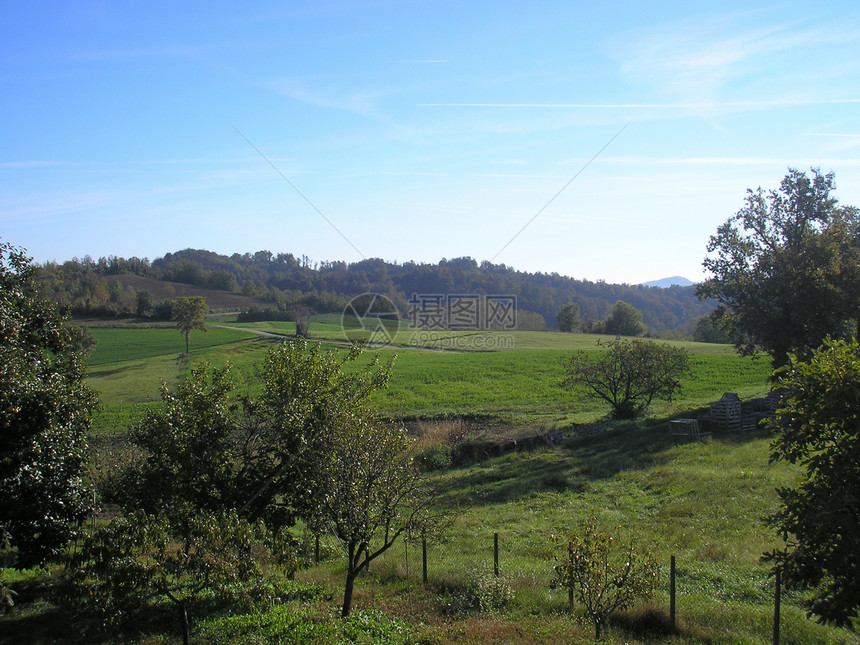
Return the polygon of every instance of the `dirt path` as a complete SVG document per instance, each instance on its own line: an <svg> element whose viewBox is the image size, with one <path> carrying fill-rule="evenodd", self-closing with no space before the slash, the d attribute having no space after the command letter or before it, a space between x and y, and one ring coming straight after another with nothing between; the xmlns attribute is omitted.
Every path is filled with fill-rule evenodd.
<svg viewBox="0 0 860 645"><path fill-rule="evenodd" d="M448 353L466 353L462 350L434 348L395 344L390 344L378 347L373 345L368 346L368 349L373 349L385 347L390 347L397 350L407 350L433 352ZM210 326L214 327L239 331L243 331L265 337L276 338L292 338L293 334L279 334L252 328L245 327L241 327L219 324L213 324ZM320 342L345 345L351 345L351 341L344 339L319 338L321 339L310 339Z"/></svg>

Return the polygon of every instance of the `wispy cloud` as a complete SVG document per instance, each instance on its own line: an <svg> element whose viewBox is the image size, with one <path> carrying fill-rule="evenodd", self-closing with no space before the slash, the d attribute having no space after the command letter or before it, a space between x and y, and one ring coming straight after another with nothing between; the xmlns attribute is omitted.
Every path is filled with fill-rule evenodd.
<svg viewBox="0 0 860 645"><path fill-rule="evenodd" d="M347 93L328 89L310 88L304 83L296 79L287 79L270 83L269 87L277 93L290 99L318 107L322 107L354 113L362 116L375 118L379 116L378 106L381 99L390 93L383 90L366 90Z"/></svg>
<svg viewBox="0 0 860 645"><path fill-rule="evenodd" d="M830 133L808 132L806 136L831 137L856 138L860 138L860 134L852 133Z"/></svg>
<svg viewBox="0 0 860 645"><path fill-rule="evenodd" d="M735 81L761 78L763 85L780 84L780 76L789 77L795 73L797 64L808 64L808 52L827 57L843 46L854 47L860 40L860 35L849 17L839 24L812 24L802 21L767 24L768 16L764 10L715 16L703 16L662 25L647 32L625 33L609 45L610 55L618 61L622 74L635 83L650 88L658 94L681 98L681 107L698 108L704 104L713 107L767 107L771 101L727 102L719 100L721 94ZM817 100L776 100L775 104L815 104ZM792 91L801 96L809 88L785 85L785 92Z"/></svg>
<svg viewBox="0 0 860 645"><path fill-rule="evenodd" d="M15 169L19 169L45 167L52 167L69 166L76 165L68 162L45 160L23 160L17 161L0 162L0 168Z"/></svg>
<svg viewBox="0 0 860 645"><path fill-rule="evenodd" d="M628 166L654 167L659 166L716 166L729 167L752 166L783 166L792 165L802 167L811 167L815 166L830 167L836 166L845 167L860 167L860 159L820 158L795 159L780 157L707 156L693 157L661 157L639 156L608 156L601 159L601 163ZM577 164L582 163L583 159L570 159L560 162L564 164Z"/></svg>
<svg viewBox="0 0 860 645"><path fill-rule="evenodd" d="M218 48L207 46L195 46L183 44L176 44L149 48L123 49L94 49L67 53L68 58L83 61L117 61L153 58L195 58L214 53Z"/></svg>
<svg viewBox="0 0 860 645"><path fill-rule="evenodd" d="M860 103L860 98L844 98L842 99L798 99L747 101L734 101L683 103L420 103L418 107L460 107L483 108L542 108L565 109L613 110L636 110L640 109L655 110L680 110L717 107L740 108L763 108L820 105L856 104Z"/></svg>

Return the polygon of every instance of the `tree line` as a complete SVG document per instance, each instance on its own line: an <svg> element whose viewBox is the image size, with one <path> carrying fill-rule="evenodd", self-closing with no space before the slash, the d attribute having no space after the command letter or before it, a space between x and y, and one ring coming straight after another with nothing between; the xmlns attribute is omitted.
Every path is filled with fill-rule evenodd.
<svg viewBox="0 0 860 645"><path fill-rule="evenodd" d="M320 313L341 312L350 298L362 293L378 293L390 298L405 316L411 294L493 294L516 295L518 310L528 316L540 315L548 327L555 328L558 309L571 302L577 303L584 326L605 320L618 300L623 300L642 312L643 322L653 334L691 334L697 319L711 311L712 305L697 298L693 287L662 288L579 280L554 273L533 273L518 271L507 265L476 261L468 257L440 260L437 264L408 262L401 264L374 258L353 263L335 261L313 262L305 256L264 251L226 256L203 250L185 249L151 261L133 257L77 258L61 263L45 263L41 273L57 301L70 306L75 315L134 315L141 309L154 312L137 292L118 284L111 276L132 275L239 293L271 302L270 314L281 315L300 304ZM540 328L539 319L528 320L529 329Z"/></svg>

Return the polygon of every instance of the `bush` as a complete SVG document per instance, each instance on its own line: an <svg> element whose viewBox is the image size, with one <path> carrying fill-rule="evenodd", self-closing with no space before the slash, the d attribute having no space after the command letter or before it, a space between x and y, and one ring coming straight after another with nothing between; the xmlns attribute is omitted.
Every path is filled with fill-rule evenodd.
<svg viewBox="0 0 860 645"><path fill-rule="evenodd" d="M445 443L432 446L417 456L416 461L423 471L446 470L452 466L452 445Z"/></svg>
<svg viewBox="0 0 860 645"><path fill-rule="evenodd" d="M444 614L453 615L461 615L474 612L490 612L499 611L505 608L513 598L513 591L508 578L487 573L468 580L458 588L454 589L446 598L442 609Z"/></svg>

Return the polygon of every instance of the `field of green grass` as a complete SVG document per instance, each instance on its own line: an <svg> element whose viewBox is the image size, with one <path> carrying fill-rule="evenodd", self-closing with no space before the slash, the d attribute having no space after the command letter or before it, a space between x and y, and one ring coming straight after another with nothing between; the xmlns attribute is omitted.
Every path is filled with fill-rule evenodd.
<svg viewBox="0 0 860 645"><path fill-rule="evenodd" d="M295 584L305 590L268 609L204 614L195 626L196 642L229 643L521 643L592 642L592 626L568 612L566 592L549 589L553 566L562 554L565 536L593 516L602 526L653 550L663 567L661 586L655 598L612 619L607 643L769 643L772 631L772 582L760 555L780 543L762 520L777 507L776 486L791 484L799 473L785 463L768 463L770 438L763 430L690 442L670 436L668 419L692 415L731 390L747 400L768 391L769 362L740 357L730 347L676 342L690 352L692 371L675 401L654 405L648 418L634 422L606 422L598 434L584 434L578 425L600 420L608 411L606 405L561 387L565 357L577 350L600 351L597 336L536 332L495 332L513 345L492 350L442 347L439 340L417 344L401 331L392 346L370 350L348 369L364 370L372 359L395 362L389 388L375 396L381 414L406 422L416 433L435 431L433 448L467 428L470 441L501 440L560 428L563 444L490 456L478 449L468 458L428 473L453 521L445 539L428 545L428 585L422 585L420 544L398 544L357 581L354 605L359 612L349 625L335 619L345 566L334 545L323 538L323 562L298 573ZM191 332L191 357L183 357L184 339L176 329L91 329L99 344L90 358L90 385L100 393L103 408L97 413L95 446L106 451L157 397L160 382L175 383L197 362L232 363L242 392L268 349L295 333L293 323L225 323L247 331L210 327L209 333ZM803 614L801 592L786 590L782 612L783 643L859 643L854 633L818 625ZM512 595L506 607L486 612L457 610L459 600L483 575L493 572L493 533L499 534L501 579ZM18 622L0 618L0 644L25 634L41 635L32 642L77 642L51 623L52 605L23 604ZM153 626L117 637L104 636L100 642L176 643L170 627ZM343 333L336 320L318 320L311 323L312 340L345 352ZM668 633L668 560L674 554L678 563L678 634Z"/></svg>
<svg viewBox="0 0 860 645"><path fill-rule="evenodd" d="M384 363L394 359L394 368L389 388L375 397L383 415L400 418L476 415L491 416L518 421L551 423L592 421L606 413L604 405L561 387L565 359L576 350L599 351L600 336L517 331L484 333L484 337L512 338L512 348L489 351L438 351L434 347L394 346L366 349L366 355L348 369L363 369L374 356ZM161 380L171 384L195 362L206 361L221 366L231 361L239 381L253 374L254 365L261 362L268 348L295 333L293 323L270 322L229 325L279 335L274 337L212 326L208 333L192 332L190 357L181 357L185 339L174 329L92 329L98 344L89 361L91 385L101 393L104 405L139 403L157 398ZM729 390L748 398L767 391L770 369L767 361L738 357L730 347L695 343L672 343L689 349L692 371L679 397L672 403L656 404L653 414L668 416L680 410L703 407ZM336 342L332 347L346 349L341 331L316 332L311 324L311 342Z"/></svg>

